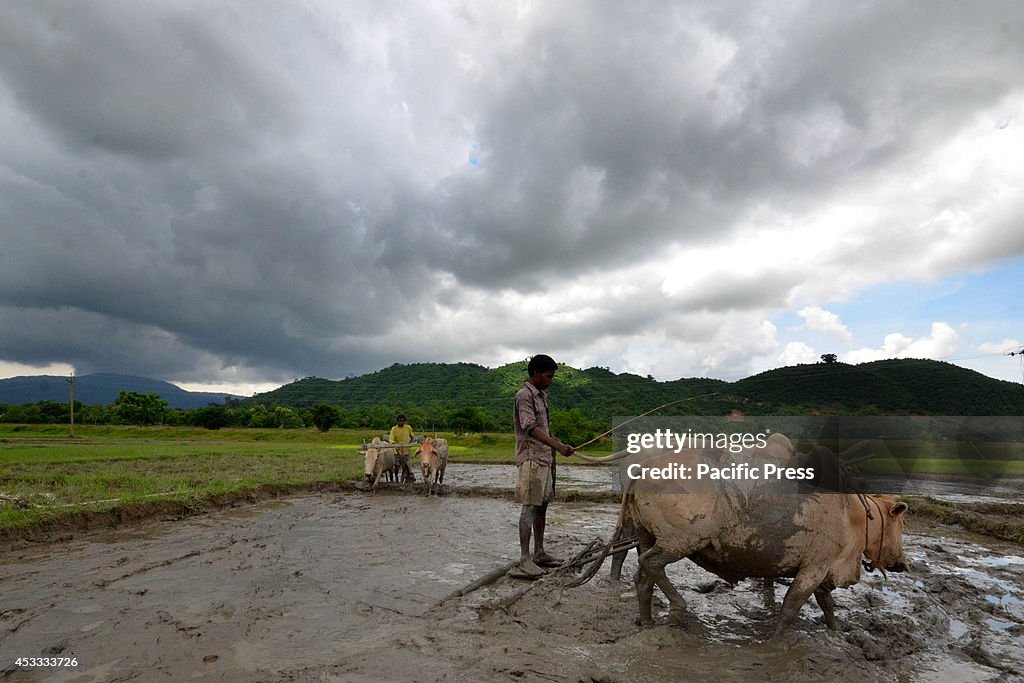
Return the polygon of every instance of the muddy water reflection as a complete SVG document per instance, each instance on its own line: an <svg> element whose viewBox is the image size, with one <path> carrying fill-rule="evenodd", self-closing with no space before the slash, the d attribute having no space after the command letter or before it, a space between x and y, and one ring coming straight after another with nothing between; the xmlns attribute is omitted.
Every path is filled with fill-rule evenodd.
<svg viewBox="0 0 1024 683"><path fill-rule="evenodd" d="M515 490L516 469L514 465L504 465L449 463L446 470L445 483L455 487L464 486L482 486ZM599 491L613 491L616 484L617 469L612 467L600 467L559 464L556 469L556 490Z"/></svg>
<svg viewBox="0 0 1024 683"><path fill-rule="evenodd" d="M904 488L907 495L924 495L956 503L1018 502L1024 499L1024 480L997 480L985 483L973 483L969 481L921 477L912 482L889 480L887 490L897 490ZM558 464L556 471L556 487L563 491L620 491L618 480L619 472L617 467ZM453 462L448 465L445 482L452 486L484 486L514 490L516 470L513 465L471 464Z"/></svg>

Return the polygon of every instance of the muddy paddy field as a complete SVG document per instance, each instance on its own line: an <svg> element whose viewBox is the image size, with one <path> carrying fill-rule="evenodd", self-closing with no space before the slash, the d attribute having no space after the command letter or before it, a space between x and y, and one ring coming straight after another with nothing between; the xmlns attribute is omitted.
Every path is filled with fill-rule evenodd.
<svg viewBox="0 0 1024 683"><path fill-rule="evenodd" d="M556 576L530 584L506 578L461 598L443 598L515 557L518 508L506 495L464 496L459 487L493 480L498 472L467 465L450 471L448 495L431 497L397 491L302 494L185 519L157 519L108 530L87 531L65 540L13 544L0 559L0 681L604 681L749 680L1024 681L1024 558L1020 547L913 519L904 540L911 573L865 575L859 585L835 593L840 631L828 632L813 601L804 607L793 633L768 641L775 620L751 580L731 586L686 561L669 566L669 576L686 596L690 610L685 627L636 627L637 606L631 582L611 583L606 565L592 583L562 592ZM615 503L557 502L549 509L548 549L569 557L597 536L607 538L615 524ZM610 476L598 468L560 469L560 486L588 492L607 488ZM35 668L15 666L16 657L75 657L77 667ZM623 575L631 576L636 564L631 553ZM503 606L529 586L520 600Z"/></svg>

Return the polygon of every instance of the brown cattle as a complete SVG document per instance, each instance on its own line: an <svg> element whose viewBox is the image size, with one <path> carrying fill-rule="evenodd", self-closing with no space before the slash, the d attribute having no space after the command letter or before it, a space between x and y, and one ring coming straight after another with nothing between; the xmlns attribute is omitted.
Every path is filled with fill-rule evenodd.
<svg viewBox="0 0 1024 683"><path fill-rule="evenodd" d="M430 437L426 437L416 453L421 456L421 467L424 483L427 484L427 495L431 495L433 488L439 477L441 472L441 455L434 447L434 440Z"/></svg>
<svg viewBox="0 0 1024 683"><path fill-rule="evenodd" d="M685 557L732 583L748 577L793 577L793 581L786 594L775 633L788 629L803 604L813 593L823 609L828 627L835 628L831 589L850 586L859 580L864 555L873 566L897 572L908 569L902 546L902 531L907 505L888 495L859 496L851 493L766 493L769 489L718 482L717 488L643 479L629 482L623 496L616 538L623 536L623 528L632 524L638 536L639 568L635 579L641 623L650 623L653 586L659 586L671 603L670 620L678 624L685 610L684 600L665 575L665 566ZM684 450L679 453L667 452L643 461L643 467L654 468L683 465L693 468L699 463L745 460L754 464L779 461L780 453L761 451L738 456L721 452ZM576 583L582 583L596 572L596 566Z"/></svg>

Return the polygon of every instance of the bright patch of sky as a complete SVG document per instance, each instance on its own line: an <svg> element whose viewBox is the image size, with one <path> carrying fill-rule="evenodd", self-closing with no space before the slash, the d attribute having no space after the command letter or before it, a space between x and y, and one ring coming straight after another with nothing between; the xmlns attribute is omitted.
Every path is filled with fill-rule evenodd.
<svg viewBox="0 0 1024 683"><path fill-rule="evenodd" d="M1019 363L1005 352L1020 350L1024 334L1005 335L1024 328L1024 307L1014 292L1024 280L1024 260L994 262L985 272L957 274L931 282L901 282L876 286L857 293L848 300L829 304L827 309L813 307L787 312L775 319L784 350L779 363L817 362L823 353L836 353L844 362L865 362L882 358L922 357L953 362L1001 379L1022 381ZM765 359L765 368L774 366L770 359Z"/></svg>

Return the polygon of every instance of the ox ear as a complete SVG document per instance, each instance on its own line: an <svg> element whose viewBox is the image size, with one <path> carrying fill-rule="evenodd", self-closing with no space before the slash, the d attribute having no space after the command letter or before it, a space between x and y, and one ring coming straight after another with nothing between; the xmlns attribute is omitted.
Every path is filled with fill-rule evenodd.
<svg viewBox="0 0 1024 683"><path fill-rule="evenodd" d="M904 513L908 510L908 505L903 502L899 502L890 507L890 514L894 517L898 516Z"/></svg>

